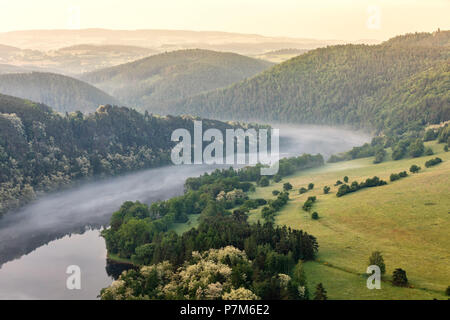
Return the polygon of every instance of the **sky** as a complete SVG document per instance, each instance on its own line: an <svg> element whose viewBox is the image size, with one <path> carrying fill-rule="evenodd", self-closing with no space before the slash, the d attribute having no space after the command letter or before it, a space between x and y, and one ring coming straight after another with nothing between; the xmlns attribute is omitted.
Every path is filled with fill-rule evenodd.
<svg viewBox="0 0 450 320"><path fill-rule="evenodd" d="M237 32L276 36L346 40L373 39L383 40L399 34L419 31L450 30L450 0L157 0L4 0L0 0L0 32L36 29L75 29L80 28L133 29L158 29Z"/></svg>

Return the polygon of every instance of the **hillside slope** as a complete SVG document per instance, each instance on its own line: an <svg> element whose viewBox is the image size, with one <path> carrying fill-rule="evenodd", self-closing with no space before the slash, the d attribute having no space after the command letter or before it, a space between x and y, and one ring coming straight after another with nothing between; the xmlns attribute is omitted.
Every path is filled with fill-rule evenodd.
<svg viewBox="0 0 450 320"><path fill-rule="evenodd" d="M79 112L62 115L54 112L48 106L10 96L0 95L0 215L9 209L17 207L35 197L36 192L49 191L68 185L73 180L95 176L109 176L170 163L170 154L175 143L171 139L171 134L175 129L184 128L192 132L194 126L192 117L162 117L139 113L132 109L107 105L99 107L96 112L86 115ZM216 128L222 131L239 125L203 119L204 128Z"/></svg>
<svg viewBox="0 0 450 320"><path fill-rule="evenodd" d="M448 186L450 182L450 153L443 151L443 145L430 140L425 145L433 149L435 155L392 161L388 149L388 161L378 164L373 164L373 157L330 164L317 168L297 173L267 187L257 189L252 198L274 199L272 190L282 190L284 183L289 182L293 185L288 204L278 213L275 219L277 224L293 228L301 228L305 231L316 236L320 245L317 260L305 263L306 275L310 288L314 288L319 282L323 283L330 299L447 299L444 293L450 282L450 256L448 250L450 243L448 232L450 228ZM377 250L382 252L386 266L386 272L380 290L367 290L365 274L370 254ZM335 196L338 188L335 184L337 180L342 180L347 175L350 181L363 181L369 177L377 176L389 183L384 186L364 189L341 197ZM392 273L397 267L405 270L411 286L404 288L393 286L390 281ZM302 206L309 196L316 196L317 200L310 212L303 211ZM396 173L407 170L409 176L393 182L389 179L391 173ZM249 218L250 222L263 221L260 208L251 212ZM423 165L428 160L437 156L443 160L441 164L428 168ZM314 189L300 195L298 189L314 182ZM423 168L416 174L412 174L408 171L413 163ZM310 214L318 211L319 219L314 221ZM324 194L323 189L326 185L331 188L330 194Z"/></svg>
<svg viewBox="0 0 450 320"><path fill-rule="evenodd" d="M95 111L98 106L104 104L119 104L116 99L96 88L88 84L76 79L61 75L48 73L31 72L33 73L8 74L0 75L0 93L34 101L48 105L60 112L69 112L74 111L91 112Z"/></svg>
<svg viewBox="0 0 450 320"><path fill-rule="evenodd" d="M196 96L171 105L167 111L176 114L186 113L224 119L239 119L339 125L351 125L358 128L377 129L393 128L397 125L431 123L448 120L450 116L450 101L448 97L449 86L450 30L433 33L411 34L394 38L380 45L340 45L314 50L276 66L251 79L242 81L227 88ZM411 97L421 97L418 101L414 101L414 113L409 112ZM428 97L429 91L438 96ZM419 82L414 81L415 77L422 78Z"/></svg>
<svg viewBox="0 0 450 320"><path fill-rule="evenodd" d="M236 54L193 49L195 50L183 50L161 54L118 66L109 68L86 74L80 78L109 93L129 105L136 106L143 109L155 112L165 112L166 105L197 94L225 86L252 76L268 68L272 63L246 57Z"/></svg>

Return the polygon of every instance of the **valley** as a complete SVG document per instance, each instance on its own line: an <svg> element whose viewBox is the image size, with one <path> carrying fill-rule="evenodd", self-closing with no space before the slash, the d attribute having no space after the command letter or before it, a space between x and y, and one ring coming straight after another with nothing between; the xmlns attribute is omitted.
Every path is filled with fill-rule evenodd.
<svg viewBox="0 0 450 320"><path fill-rule="evenodd" d="M329 164L322 167L305 171L285 178L279 182L263 188L257 188L250 198L259 198L272 199L272 190L282 190L284 182L290 182L293 186L288 204L275 217L276 224L304 230L317 236L320 246L319 253L315 261L305 263L305 274L312 288L321 281L327 289L330 299L352 299L356 296L360 299L445 299L444 293L450 275L448 250L444 249L450 245L447 231L450 227L448 215L450 184L450 154L443 151L443 145L432 142L428 144L432 148L436 155L395 161L390 159L380 164L372 164L373 158L367 158ZM350 181L361 181L368 177L377 176L389 182L390 173L408 170L412 164L417 164L423 168L419 173L410 175L402 180L391 182L387 185L360 191L340 198L335 195L337 188L335 182L348 175ZM387 271L381 290L367 290L365 273L370 253L377 250L381 251L385 260ZM391 272L398 267L406 269L410 283L410 288L400 288L392 286L389 281ZM318 212L319 220L311 220L311 213L303 210L302 206L308 196L317 196L317 201L312 210ZM424 162L437 156L444 160L440 166L425 168ZM262 219L260 210L252 210L249 215L249 220L255 222ZM310 182L314 183L314 189L304 194L298 194L298 188L307 186ZM324 194L323 186L331 186L330 194Z"/></svg>
<svg viewBox="0 0 450 320"><path fill-rule="evenodd" d="M416 27L394 27L391 17L401 20L408 10L401 11L387 4L365 7L360 3L342 10L334 5L288 3L279 6L244 2L240 8L231 3L191 4L180 11L151 4L152 10L144 2L132 7L132 19L126 27L122 22L130 13L124 3L107 9L86 3L68 18L75 28L6 29L7 19L0 19L0 300L215 300L216 304L228 300L297 300L293 307L313 305L301 300L447 300L450 295L450 152L450 30L432 21L425 28L415 19ZM207 6L214 6L223 16L214 16ZM368 277L381 289L369 289ZM120 20L111 12L121 6ZM54 12L36 7L29 12ZM227 11L234 19L221 20ZM344 15L333 27L334 16ZM370 14L365 24L361 12Z"/></svg>
<svg viewBox="0 0 450 320"><path fill-rule="evenodd" d="M99 234L100 227L108 225L112 212L118 209L123 202L128 200L139 201L148 204L180 195L183 191L183 184L188 177L194 177L210 171L215 167L193 165L151 169L96 182L88 182L64 191L43 195L30 204L3 217L0 222L0 298L14 298L53 299L58 297L65 299L95 299L102 288L108 286L112 280L111 275L105 271L106 259L106 250L104 240ZM341 152L370 140L368 136L341 129L321 127L289 127L281 131L281 143L280 147L283 157L293 156L305 152L321 152L329 156L333 152ZM83 282L84 289L80 291L70 292L56 285L65 275L65 267L73 264L80 264L88 275ZM193 215L190 223L174 223L173 228L181 233L192 228L200 215ZM30 271L30 262L34 265L33 277L27 276ZM52 284L44 290L36 290L37 286L42 288L46 282ZM330 138L331 132L333 136L346 137L342 140ZM92 246L82 245L91 242Z"/></svg>

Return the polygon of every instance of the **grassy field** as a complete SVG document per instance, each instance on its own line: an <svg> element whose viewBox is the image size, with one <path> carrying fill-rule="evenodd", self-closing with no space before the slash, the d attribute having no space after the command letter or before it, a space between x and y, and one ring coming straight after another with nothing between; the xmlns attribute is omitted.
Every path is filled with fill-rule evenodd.
<svg viewBox="0 0 450 320"><path fill-rule="evenodd" d="M425 143L435 151L435 155L396 161L388 160L379 164L373 164L373 158L367 158L326 165L320 168L304 171L264 188L258 188L250 197L272 199L272 190L282 190L283 182L290 182L294 188L290 193L291 201L277 214L276 223L304 230L317 237L320 246L317 261L305 263L305 269L311 289L320 281L327 290L330 299L427 299L431 298L446 299L444 292L450 281L450 153L443 152L443 144ZM365 274L369 255L376 250L382 251L386 265L386 275L381 290L367 290ZM360 182L375 175L388 182L388 185L364 189L338 198L335 194L338 189L334 185L337 180L343 181L343 176L348 176L350 182L355 181ZM406 271L411 288L395 288L389 283L390 276L395 268L401 268ZM390 174L409 169L412 164L416 164L423 168L420 172L394 182L389 182ZM302 206L307 197L313 195L318 196L312 210L319 212L320 220L312 220L309 213L302 210ZM430 168L424 168L425 161L438 156L445 162ZM315 189L299 196L298 189L311 182L315 184ZM250 213L249 220L254 222L261 218L259 208ZM331 186L330 194L323 194L323 186Z"/></svg>
<svg viewBox="0 0 450 320"><path fill-rule="evenodd" d="M188 231L192 228L196 227L198 224L198 220L200 216L199 214L190 214L192 215L188 215L189 219L188 222L184 223L174 223L170 228L170 230L172 230L176 232L176 233L180 235L187 231Z"/></svg>

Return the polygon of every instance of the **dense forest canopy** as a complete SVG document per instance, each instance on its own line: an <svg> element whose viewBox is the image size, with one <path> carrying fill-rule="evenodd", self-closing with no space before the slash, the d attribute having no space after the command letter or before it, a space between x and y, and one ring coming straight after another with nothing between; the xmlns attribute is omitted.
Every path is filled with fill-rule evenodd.
<svg viewBox="0 0 450 320"><path fill-rule="evenodd" d="M172 104L168 109L168 113L179 114L186 113L224 119L240 119L302 123L345 125L372 130L384 131L388 129L401 131L410 126L447 121L450 117L450 79L449 75L450 43L450 31L438 31L433 33L422 33L399 36L379 45L340 45L317 49L282 63L254 77L235 84L228 88L213 91Z"/></svg>
<svg viewBox="0 0 450 320"><path fill-rule="evenodd" d="M117 100L104 92L86 83L76 79L58 74L35 72L27 73L6 74L0 75L0 94L10 95L42 103L50 106L55 110L61 112L81 111L84 112L94 112L99 105L104 104L118 104Z"/></svg>
<svg viewBox="0 0 450 320"><path fill-rule="evenodd" d="M192 132L193 128L193 117L161 117L139 113L131 109L107 105L99 107L96 112L86 115L78 111L64 116L55 112L45 105L0 94L0 214L34 198L36 192L47 191L63 186L76 179L93 176L108 176L169 163L171 150L175 144L171 140L171 134L175 129L185 128ZM233 126L219 121L203 120L203 127L224 130Z"/></svg>
<svg viewBox="0 0 450 320"><path fill-rule="evenodd" d="M308 299L306 281L301 271L301 261L314 259L318 250L318 244L315 237L302 231L284 227L275 227L272 220L266 219L266 223L248 224L247 213L253 208L268 204L267 208L274 208L286 203L290 196L287 192L283 193L284 202L260 199L250 200L246 193L255 188L253 183L262 180L259 166L237 169L229 168L186 180L184 195L164 201L154 202L150 206L137 202L127 201L112 215L109 228L103 231L109 255L130 259L135 264L142 267L139 271L131 270L122 274L118 280L102 291L101 299L236 299L240 298L255 299ZM292 171L322 166L324 161L321 155L305 155L280 160L279 178L294 172ZM199 215L199 226L179 235L170 229L174 222L186 222L189 215Z"/></svg>
<svg viewBox="0 0 450 320"><path fill-rule="evenodd" d="M156 55L129 63L85 74L80 78L104 90L128 105L155 112L165 112L166 103L172 102L211 90L223 87L252 76L266 69L272 65L268 62L247 57L232 53L217 52L205 50L195 49L191 50L180 50Z"/></svg>

